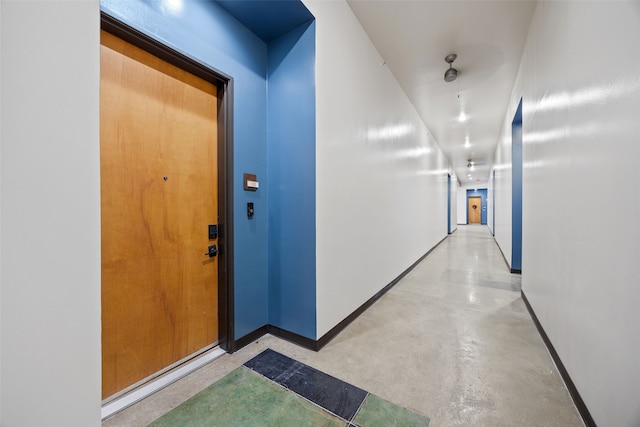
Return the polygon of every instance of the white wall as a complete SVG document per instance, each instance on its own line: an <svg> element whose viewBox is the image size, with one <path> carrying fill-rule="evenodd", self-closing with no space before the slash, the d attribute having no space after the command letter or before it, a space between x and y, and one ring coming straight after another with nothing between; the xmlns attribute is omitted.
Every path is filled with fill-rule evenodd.
<svg viewBox="0 0 640 427"><path fill-rule="evenodd" d="M604 426L640 426L640 407L637 401L637 385L640 381L640 342L637 331L640 319L637 303L640 299L636 265L640 251L640 229L634 221L640 211L640 201L627 189L636 181L640 126L640 56L636 45L640 35L640 2L539 2L530 30L521 65L521 70L504 123L504 131L496 155L498 167L496 188L499 204L496 210L496 237L505 253L510 253L510 143L511 123L519 98L523 95L523 290L597 424Z"/></svg>
<svg viewBox="0 0 640 427"><path fill-rule="evenodd" d="M0 148L2 193L0 281L1 326L0 339L2 365L0 371L2 396L0 425L5 426L100 426L100 279L99 148L99 8L98 1L3 1L0 28L2 43L0 58L1 123Z"/></svg>
<svg viewBox="0 0 640 427"><path fill-rule="evenodd" d="M2 7L3 2L0 0L0 236L2 236L2 175L1 171L2 157L2 98L2 57L1 53L2 39ZM1 368L2 364L2 317L0 312L0 425L2 425L2 370ZM1 238L0 241L0 309L2 306L2 249Z"/></svg>
<svg viewBox="0 0 640 427"><path fill-rule="evenodd" d="M511 125L521 95L514 95L517 99L516 104L510 106L507 113L494 158L494 166L491 171L490 176L495 172L495 188L493 188L493 182L491 182L492 190L496 197L495 204L495 225L494 236L497 243L500 247L506 259L508 265L511 266L512 244L512 178L511 161L512 157L511 146Z"/></svg>
<svg viewBox="0 0 640 427"><path fill-rule="evenodd" d="M467 224L467 214L466 210L467 208L466 193L467 187L461 186L457 188L457 224Z"/></svg>
<svg viewBox="0 0 640 427"><path fill-rule="evenodd" d="M458 219L458 191L459 187L457 175L453 174L451 176L451 190L450 194L451 200L451 209L450 216L451 230L452 232L457 229Z"/></svg>
<svg viewBox="0 0 640 427"><path fill-rule="evenodd" d="M508 109L498 143L494 159L494 166L489 174L492 176L495 170L495 188L493 188L492 177L490 181L495 198L495 226L494 235L495 239L506 259L508 265L511 266L512 244L512 178L511 161L512 157L511 144L512 121L517 108L521 93L517 92L518 84L516 84L511 104Z"/></svg>
<svg viewBox="0 0 640 427"><path fill-rule="evenodd" d="M345 1L304 1L316 18L316 40L317 136L316 140L317 282L317 337L322 336L395 278L447 235L447 161L397 82L380 57Z"/></svg>

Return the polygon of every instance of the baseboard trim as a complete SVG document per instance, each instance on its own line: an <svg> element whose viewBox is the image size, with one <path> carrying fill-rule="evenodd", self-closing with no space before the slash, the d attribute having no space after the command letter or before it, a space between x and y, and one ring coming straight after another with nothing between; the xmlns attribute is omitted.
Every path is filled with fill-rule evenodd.
<svg viewBox="0 0 640 427"><path fill-rule="evenodd" d="M526 296L521 289L521 296L534 323L554 362L561 376L586 427L597 427L597 426L588 409L560 358L549 338L544 330Z"/></svg>
<svg viewBox="0 0 640 427"><path fill-rule="evenodd" d="M383 288L343 320L335 326L318 340L318 350L325 346L328 343L365 311L370 307L402 279L422 261L448 237L448 234L440 241L392 281Z"/></svg>
<svg viewBox="0 0 640 427"><path fill-rule="evenodd" d="M520 269L513 269L509 263L501 247L498 243L494 235L494 240L499 249L505 263L510 272L514 274L522 274L522 270Z"/></svg>
<svg viewBox="0 0 640 427"><path fill-rule="evenodd" d="M318 346L318 341L312 339L286 330L272 325L268 325L268 333L282 339L293 343L300 346L317 352L320 348Z"/></svg>
<svg viewBox="0 0 640 427"><path fill-rule="evenodd" d="M257 340L263 336L268 333L268 327L271 325L265 325L245 335L240 338L233 341L232 351L229 352L232 353L246 346L252 342Z"/></svg>
<svg viewBox="0 0 640 427"><path fill-rule="evenodd" d="M300 346L314 351L318 351L326 345L351 323L371 306L394 286L440 245L449 236L447 235L416 261L393 280L363 304L319 339L317 341L277 327L269 324L262 327L234 341L234 352L256 340L268 333L293 343Z"/></svg>
<svg viewBox="0 0 640 427"><path fill-rule="evenodd" d="M270 324L267 324L251 332L236 340L233 352L238 350L261 338L266 334L270 334L282 339L293 343L300 346L317 352L319 349L316 341L307 337L288 331Z"/></svg>

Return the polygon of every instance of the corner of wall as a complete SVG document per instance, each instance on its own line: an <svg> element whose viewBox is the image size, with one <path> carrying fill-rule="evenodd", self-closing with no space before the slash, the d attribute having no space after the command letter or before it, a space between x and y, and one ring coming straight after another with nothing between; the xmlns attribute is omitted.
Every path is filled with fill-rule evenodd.
<svg viewBox="0 0 640 427"><path fill-rule="evenodd" d="M274 326L311 339L316 339L316 190L315 151L316 147L315 78L315 22L311 21L269 43L268 68L268 171L270 191L269 208L269 323Z"/></svg>
<svg viewBox="0 0 640 427"><path fill-rule="evenodd" d="M0 22L0 65L1 117L0 128L2 191L0 195L1 213L0 295L2 326L0 334L1 425L69 425L98 426L100 422L100 273L99 148L99 17L97 2L2 2ZM43 350L47 360L43 363Z"/></svg>

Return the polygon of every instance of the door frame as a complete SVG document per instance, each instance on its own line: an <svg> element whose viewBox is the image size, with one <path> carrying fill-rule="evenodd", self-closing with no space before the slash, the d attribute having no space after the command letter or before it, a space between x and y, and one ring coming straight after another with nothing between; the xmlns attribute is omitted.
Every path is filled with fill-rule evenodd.
<svg viewBox="0 0 640 427"><path fill-rule="evenodd" d="M477 188L475 189L467 189L465 201L466 205L465 209L466 211L466 224L470 224L469 217L469 209L468 205L470 197L480 197L481 201L481 207L480 218L481 216L480 225L488 225L487 210L486 212L487 207L488 189L486 188Z"/></svg>
<svg viewBox="0 0 640 427"><path fill-rule="evenodd" d="M215 85L218 91L218 247L218 301L219 347L228 352L235 352L234 327L233 268L234 264L233 213L233 115L233 78L210 66L179 52L102 11L101 12L101 29L171 64Z"/></svg>

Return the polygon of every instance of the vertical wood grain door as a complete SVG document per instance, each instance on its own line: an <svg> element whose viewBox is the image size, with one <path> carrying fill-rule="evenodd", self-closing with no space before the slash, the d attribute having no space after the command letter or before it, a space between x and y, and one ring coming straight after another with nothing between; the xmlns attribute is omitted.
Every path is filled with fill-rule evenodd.
<svg viewBox="0 0 640 427"><path fill-rule="evenodd" d="M218 213L217 174L217 97L215 86L103 31L101 35L101 76L100 99L102 268L102 359L103 399L111 396L216 343L218 339L218 273L217 258L206 255L208 245L217 243L209 239L208 224L217 224Z"/></svg>
<svg viewBox="0 0 640 427"><path fill-rule="evenodd" d="M481 214L482 208L481 197L468 197L468 224L481 224Z"/></svg>

